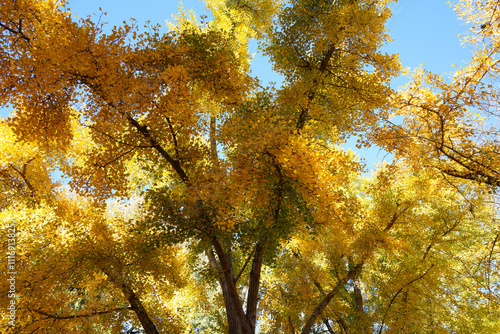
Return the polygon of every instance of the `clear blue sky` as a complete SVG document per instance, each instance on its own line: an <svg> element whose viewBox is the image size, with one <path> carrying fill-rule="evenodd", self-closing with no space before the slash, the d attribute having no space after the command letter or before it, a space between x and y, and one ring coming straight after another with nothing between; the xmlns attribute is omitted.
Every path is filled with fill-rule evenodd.
<svg viewBox="0 0 500 334"><path fill-rule="evenodd" d="M446 0L401 0L392 5L393 15L387 26L394 41L384 47L384 51L391 53L398 53L403 66L414 68L422 64L425 69L438 73L451 72L453 64L460 65L471 56L468 46L462 46L458 34L465 32L466 28L462 22L457 20L455 13ZM109 23L109 27L122 24L123 21L133 17L141 24L149 20L152 24L159 23L164 27L166 19L171 19L172 15L178 12L178 1L159 0L70 0L70 7L73 13L81 17L91 15L96 21L100 14L99 7L108 14L102 20ZM259 56L252 61L252 72L264 82L279 81L280 78L272 73L271 67L266 58ZM193 9L198 16L204 14L204 3L197 0L183 0L184 9ZM361 156L365 157L370 165L374 162L380 160L384 154L375 150L363 151L358 152ZM392 84L396 88L407 82L407 78L401 77L394 80ZM0 110L0 116L8 116L9 110Z"/></svg>
<svg viewBox="0 0 500 334"><path fill-rule="evenodd" d="M470 57L470 51L462 45L457 35L465 32L465 26L458 21L454 12L446 0L401 0L392 5L393 15L388 24L388 28L394 41L383 49L390 53L399 53L403 66L415 67L423 64L424 68L439 73L452 71L452 64L460 65L465 60ZM72 11L81 17L94 14L99 15L99 7L108 14L103 20L109 22L110 26L119 24L132 17L140 23L147 21L165 26L165 20L171 19L172 15L178 12L179 5L176 1L162 0L70 0L70 7ZM265 59L254 59L253 73L258 76L264 81L280 79L271 75L269 65ZM204 13L204 5L202 1L194 0L183 0L184 9L193 9L198 16ZM393 83L397 85L402 84L405 80L398 80Z"/></svg>

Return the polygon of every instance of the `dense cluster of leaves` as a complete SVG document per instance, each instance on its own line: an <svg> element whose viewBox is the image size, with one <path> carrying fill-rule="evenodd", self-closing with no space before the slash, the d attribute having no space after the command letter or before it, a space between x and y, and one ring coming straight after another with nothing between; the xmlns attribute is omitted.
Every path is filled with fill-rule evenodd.
<svg viewBox="0 0 500 334"><path fill-rule="evenodd" d="M0 287L1 316L12 321L1 323L0 330L9 333L322 333L496 333L500 325L499 229L494 192L498 184L498 132L490 119L498 115L498 92L492 85L498 74L499 1L460 1L456 7L461 16L477 24L467 39L477 48L472 60L449 80L420 70L405 91L393 92L388 83L401 70L397 57L378 50L389 40L384 25L390 15L389 0L206 0L213 21L202 23L182 12L165 35L156 27L141 35L135 25L116 26L108 33L89 19L75 21L63 0L0 0L0 105L14 108L10 118L1 121L0 184L1 253L15 252L15 264L3 260ZM363 166L351 151L340 148L344 139L355 134L396 154L394 163L381 165L371 177L362 177ZM285 81L280 88L262 87L249 71L248 41L255 38ZM390 123L391 113L405 119L401 124ZM54 175L63 173L66 181L55 183ZM11 295L11 274L15 277L15 295ZM6 306L16 305L13 320Z"/></svg>

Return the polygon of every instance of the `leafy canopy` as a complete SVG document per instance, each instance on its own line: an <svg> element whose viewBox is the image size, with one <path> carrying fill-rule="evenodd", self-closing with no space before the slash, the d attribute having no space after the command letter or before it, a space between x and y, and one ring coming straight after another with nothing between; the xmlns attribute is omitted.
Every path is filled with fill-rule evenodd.
<svg viewBox="0 0 500 334"><path fill-rule="evenodd" d="M451 80L419 70L406 90L394 93L388 82L401 71L397 56L383 53L379 48L390 40L384 25L391 14L386 0L206 0L211 21L181 12L165 33L157 26L142 34L133 22L104 32L104 26L89 19L75 20L64 1L0 0L0 105L14 108L10 118L0 121L0 220L2 228L2 253L15 252L15 294L10 295L9 262L3 261L0 288L3 318L8 319L7 305L16 304L15 320L0 325L8 333L259 333L495 333L499 326L498 223L494 192L498 185L497 132L484 117L497 117L497 90L486 82L497 78L498 7L496 1L459 1L458 14L476 24L467 39L477 51L468 65L458 69ZM341 148L345 139L354 135L396 154L393 163L380 165L371 177L363 177L364 167L352 151ZM255 38L284 80L280 87L263 87L249 69L248 43ZM400 125L390 121L391 114L405 118ZM15 247L8 238L14 228Z"/></svg>

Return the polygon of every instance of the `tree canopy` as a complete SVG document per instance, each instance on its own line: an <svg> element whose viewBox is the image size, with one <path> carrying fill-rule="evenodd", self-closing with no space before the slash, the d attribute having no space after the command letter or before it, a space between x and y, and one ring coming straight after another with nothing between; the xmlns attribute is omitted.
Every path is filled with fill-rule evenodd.
<svg viewBox="0 0 500 334"><path fill-rule="evenodd" d="M448 77L417 68L408 86L394 92L389 81L403 72L397 56L380 51L390 38L385 25L390 16L389 0L206 0L211 19L180 13L166 32L153 25L143 34L133 21L105 32L103 23L74 18L65 0L0 0L0 106L13 109L9 118L0 120L0 213L2 262L0 331L8 333L303 333L497 333L500 326L500 229L496 193L499 185L498 96L500 8L497 0L457 1L457 14L473 26L464 40L476 50L469 62ZM280 86L265 87L250 71L248 44L254 39L284 79ZM370 177L358 157L341 145L355 135L362 146L377 146L395 155L392 162L380 164Z"/></svg>

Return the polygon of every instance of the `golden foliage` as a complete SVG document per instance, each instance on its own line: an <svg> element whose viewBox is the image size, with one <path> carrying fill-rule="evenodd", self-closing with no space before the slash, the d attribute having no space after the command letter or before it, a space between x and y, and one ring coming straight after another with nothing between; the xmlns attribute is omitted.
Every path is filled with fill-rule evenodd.
<svg viewBox="0 0 500 334"><path fill-rule="evenodd" d="M63 1L2 0L0 6L0 105L15 108L11 118L0 121L0 216L3 253L15 252L15 264L3 261L0 288L3 317L8 318L7 304L14 300L16 311L14 325L2 322L2 332L118 333L140 329L147 333L289 333L322 330L357 333L494 333L499 326L498 225L491 186L498 186L497 131L484 125L481 118L495 116L497 90L486 83L497 78L498 13L496 1L460 1L458 12L477 26L466 39L477 49L469 65L460 68L450 80L418 69L406 90L394 94L388 81L401 70L397 57L378 51L389 39L384 25L390 14L389 1L245 0L207 0L213 21L198 23L193 15L181 12L164 35L157 26L142 34L133 23L114 28L108 33L89 19L75 21ZM396 153L397 162L379 166L373 177L362 177L363 167L352 151L341 149L342 140L354 134ZM277 71L286 77L279 89L261 87L249 71L248 42L257 38ZM380 123L391 113L405 118L402 124ZM15 275L15 298L9 297L11 285L7 275ZM61 173L66 177L60 184L52 181Z"/></svg>

